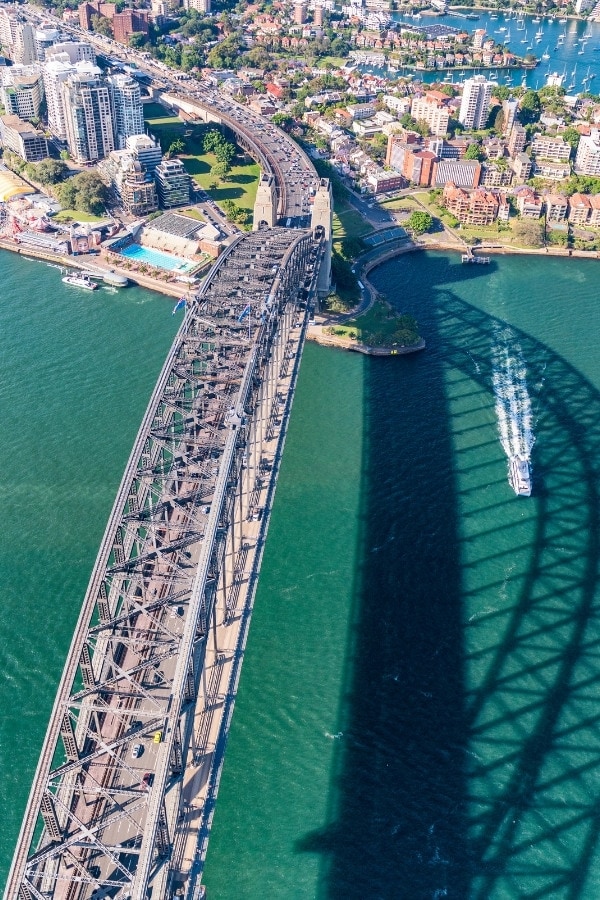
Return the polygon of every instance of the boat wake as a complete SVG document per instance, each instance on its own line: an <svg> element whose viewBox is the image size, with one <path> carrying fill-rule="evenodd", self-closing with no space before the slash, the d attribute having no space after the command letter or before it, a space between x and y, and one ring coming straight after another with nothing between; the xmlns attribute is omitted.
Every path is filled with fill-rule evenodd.
<svg viewBox="0 0 600 900"><path fill-rule="evenodd" d="M511 330L507 328L497 329L496 341L492 349L492 378L500 442L508 458L518 457L523 460L529 460L535 440L533 429L533 419L532 408L526 380L526 365L519 344L511 340L512 336Z"/></svg>

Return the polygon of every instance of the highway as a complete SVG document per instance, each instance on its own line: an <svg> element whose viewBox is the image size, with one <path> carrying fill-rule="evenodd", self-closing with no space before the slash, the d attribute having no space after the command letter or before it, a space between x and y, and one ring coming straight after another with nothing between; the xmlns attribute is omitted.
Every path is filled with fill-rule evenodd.
<svg viewBox="0 0 600 900"><path fill-rule="evenodd" d="M268 120L224 94L206 81L176 73L147 53L127 48L113 40L65 23L44 11L26 5L21 11L34 23L51 22L74 40L87 41L103 58L116 60L122 65L133 65L152 79L152 87L163 102L169 104L169 97L192 104L201 113L208 113L212 120L222 122L236 134L242 144L261 165L262 169L275 175L278 198L279 223L297 228L309 227L311 201L320 181L307 154L287 134Z"/></svg>

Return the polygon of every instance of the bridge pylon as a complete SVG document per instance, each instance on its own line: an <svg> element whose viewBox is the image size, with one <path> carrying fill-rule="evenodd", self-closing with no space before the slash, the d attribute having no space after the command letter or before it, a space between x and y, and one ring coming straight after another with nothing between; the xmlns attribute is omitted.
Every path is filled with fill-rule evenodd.
<svg viewBox="0 0 600 900"><path fill-rule="evenodd" d="M259 180L253 214L253 230L255 231L262 227L274 227L277 223L277 206L276 185L274 176L269 173L263 172Z"/></svg>
<svg viewBox="0 0 600 900"><path fill-rule="evenodd" d="M320 298L326 297L331 287L331 275L333 212L332 191L329 179L321 178L315 194L311 218L311 227L314 233L318 228L322 228L325 241L325 247L317 285L317 291Z"/></svg>

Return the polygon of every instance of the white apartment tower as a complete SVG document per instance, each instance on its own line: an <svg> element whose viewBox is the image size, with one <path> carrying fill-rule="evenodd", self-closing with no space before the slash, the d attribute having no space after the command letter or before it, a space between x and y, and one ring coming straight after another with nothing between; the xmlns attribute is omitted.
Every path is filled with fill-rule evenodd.
<svg viewBox="0 0 600 900"><path fill-rule="evenodd" d="M23 20L13 12L2 9L0 13L0 44L5 52L15 64L32 65L37 59L33 27L29 22Z"/></svg>
<svg viewBox="0 0 600 900"><path fill-rule="evenodd" d="M194 9L201 13L211 13L211 0L183 0L183 5L185 9Z"/></svg>
<svg viewBox="0 0 600 900"><path fill-rule="evenodd" d="M47 114L49 131L62 142L67 142L65 107L65 98L63 93L62 86L73 75L77 73L91 77L100 77L100 69L89 62L81 62L74 64L70 62L68 54L63 52L45 63L43 71L44 88L47 105Z"/></svg>
<svg viewBox="0 0 600 900"><path fill-rule="evenodd" d="M72 64L84 61L95 64L96 60L96 55L93 47L89 44L82 41L63 41L65 42L55 43L52 47L45 50L45 60L48 61L52 59L67 59Z"/></svg>
<svg viewBox="0 0 600 900"><path fill-rule="evenodd" d="M71 76L61 86L65 111L66 135L70 153L77 164L99 161L115 149L113 108L110 85L98 77L92 75L76 74Z"/></svg>
<svg viewBox="0 0 600 900"><path fill-rule="evenodd" d="M117 149L125 149L127 138L133 135L139 135L144 133L144 121L140 87L139 83L132 77L122 74L118 74L107 78L112 89L115 129Z"/></svg>
<svg viewBox="0 0 600 900"><path fill-rule="evenodd" d="M583 135L580 139L578 146L574 167L576 173L581 175L598 177L600 174L600 131L596 129L592 129L590 136Z"/></svg>
<svg viewBox="0 0 600 900"><path fill-rule="evenodd" d="M489 112L489 104L491 96L492 84L483 76L479 75L465 81L458 120L468 129L475 129L482 128L486 123Z"/></svg>
<svg viewBox="0 0 600 900"><path fill-rule="evenodd" d="M429 93L423 96L414 98L411 107L411 115L418 121L422 121L426 122L432 134L438 136L444 136L448 130L450 113L447 107L435 97L432 97Z"/></svg>

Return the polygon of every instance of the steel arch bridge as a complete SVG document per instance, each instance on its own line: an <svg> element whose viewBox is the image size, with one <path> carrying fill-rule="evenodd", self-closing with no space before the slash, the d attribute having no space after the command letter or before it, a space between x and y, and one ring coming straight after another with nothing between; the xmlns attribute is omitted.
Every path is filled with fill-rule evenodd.
<svg viewBox="0 0 600 900"><path fill-rule="evenodd" d="M199 874L206 847L268 522L305 335L310 300L314 295L325 244L324 232L274 228L243 235L225 251L190 304L153 393L124 474L91 577L53 709L8 880L5 900L61 900L162 897L178 893L192 899L201 896Z"/></svg>

